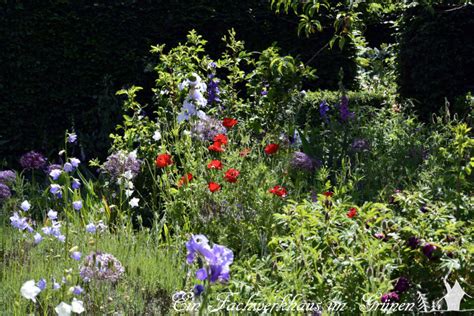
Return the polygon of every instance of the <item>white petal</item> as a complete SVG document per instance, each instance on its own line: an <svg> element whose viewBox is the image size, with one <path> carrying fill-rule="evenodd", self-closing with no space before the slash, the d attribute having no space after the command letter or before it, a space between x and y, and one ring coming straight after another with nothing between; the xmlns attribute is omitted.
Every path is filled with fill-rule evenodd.
<svg viewBox="0 0 474 316"><path fill-rule="evenodd" d="M55 310L58 315L59 316L67 316L71 315L72 310L72 306L64 302L62 302L57 306L56 306Z"/></svg>
<svg viewBox="0 0 474 316"><path fill-rule="evenodd" d="M36 302L36 298L35 298L41 291L42 290L38 287L36 285L34 280L28 280L30 281L26 281L22 286L20 290L22 296L35 302Z"/></svg>
<svg viewBox="0 0 474 316"><path fill-rule="evenodd" d="M75 298L73 298L73 300L71 304L72 306L72 312L79 314L80 314L85 311L84 307L83 306L83 301L78 300Z"/></svg>

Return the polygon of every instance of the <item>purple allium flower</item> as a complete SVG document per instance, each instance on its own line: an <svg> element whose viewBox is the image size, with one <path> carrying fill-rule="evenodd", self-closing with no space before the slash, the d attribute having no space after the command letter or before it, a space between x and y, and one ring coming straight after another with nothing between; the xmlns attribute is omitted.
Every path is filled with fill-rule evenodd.
<svg viewBox="0 0 474 316"><path fill-rule="evenodd" d="M106 253L97 252L93 252L85 258L83 266L81 266L80 270L80 274L84 281L88 282L93 279L97 280L101 280L115 282L119 280L125 270L120 261L110 254Z"/></svg>
<svg viewBox="0 0 474 316"><path fill-rule="evenodd" d="M73 190L76 190L80 188L81 187L81 183L79 179L73 178L71 186Z"/></svg>
<svg viewBox="0 0 474 316"><path fill-rule="evenodd" d="M54 181L55 179L55 181L59 179L60 175L62 174L62 170L58 169L53 169L50 173L49 171L49 175Z"/></svg>
<svg viewBox="0 0 474 316"><path fill-rule="evenodd" d="M411 236L407 241L408 246L413 249L415 249L419 246L420 242L420 241L417 237L413 236Z"/></svg>
<svg viewBox="0 0 474 316"><path fill-rule="evenodd" d="M222 122L208 116L206 116L193 123L191 130L191 136L200 140L205 141L212 141L216 135L221 134L226 134L226 128L222 126Z"/></svg>
<svg viewBox="0 0 474 316"><path fill-rule="evenodd" d="M137 156L135 151L128 153L124 151L119 151L109 156L103 166L102 169L111 176L112 179L117 180L123 176L128 170L132 177L132 178L137 176L139 174L141 166L141 161L137 159Z"/></svg>
<svg viewBox="0 0 474 316"><path fill-rule="evenodd" d="M200 284L198 284L194 286L193 291L195 297L200 296L204 291L204 286Z"/></svg>
<svg viewBox="0 0 474 316"><path fill-rule="evenodd" d="M3 170L5 171L0 171L0 183L2 183L6 185L13 183L16 179L16 173L12 170Z"/></svg>
<svg viewBox="0 0 474 316"><path fill-rule="evenodd" d="M75 201L71 204L73 204L73 208L77 211L81 210L83 206L83 204L81 200L77 200L79 201Z"/></svg>
<svg viewBox="0 0 474 316"><path fill-rule="evenodd" d="M73 293L71 294L77 295L81 295L83 292L84 291L83 288L78 285L76 286L74 286L71 291Z"/></svg>
<svg viewBox="0 0 474 316"><path fill-rule="evenodd" d="M75 143L77 139L77 135L74 133L69 133L67 137L68 144L69 143Z"/></svg>
<svg viewBox="0 0 474 316"><path fill-rule="evenodd" d="M302 152L298 151L297 151L293 153L293 156L290 162L290 166L295 169L298 170L302 171L311 172L314 168L313 162L311 158L306 154Z"/></svg>
<svg viewBox="0 0 474 316"><path fill-rule="evenodd" d="M348 96L343 95L341 99L341 102L339 107L340 115L342 121L348 121L346 120L351 119L354 117L354 113L349 111L349 99L346 97Z"/></svg>
<svg viewBox="0 0 474 316"><path fill-rule="evenodd" d="M38 244L42 241L43 237L38 233L37 232L34 236L34 243L37 244Z"/></svg>
<svg viewBox="0 0 474 316"><path fill-rule="evenodd" d="M73 167L76 168L78 167L81 161L79 159L75 158L70 158L70 162Z"/></svg>
<svg viewBox="0 0 474 316"><path fill-rule="evenodd" d="M57 218L57 212L51 209L51 210L48 211L47 215L50 220L56 220Z"/></svg>
<svg viewBox="0 0 474 316"><path fill-rule="evenodd" d="M327 113L329 111L329 107L326 101L325 100L321 102L319 106L319 112L322 119L326 122L328 122L328 118Z"/></svg>
<svg viewBox="0 0 474 316"><path fill-rule="evenodd" d="M434 251L438 248L434 245L429 243L427 243L423 246L422 251L427 258L432 259Z"/></svg>
<svg viewBox="0 0 474 316"><path fill-rule="evenodd" d="M81 258L82 254L78 251L74 251L71 255L71 258L77 261L79 261Z"/></svg>
<svg viewBox="0 0 474 316"><path fill-rule="evenodd" d="M390 303L397 302L399 301L399 297L397 293L395 292L388 292L390 293L383 294L381 298L381 302L384 303Z"/></svg>
<svg viewBox="0 0 474 316"><path fill-rule="evenodd" d="M405 277L399 277L394 287L395 292L400 293L400 294L408 290L410 284L407 278Z"/></svg>
<svg viewBox="0 0 474 316"><path fill-rule="evenodd" d="M88 223L90 224L86 225L86 231L90 233L95 233L96 231L96 226L92 223Z"/></svg>
<svg viewBox="0 0 474 316"><path fill-rule="evenodd" d="M220 81L216 78L212 79L211 79L209 83L207 93L208 91L208 97L207 102L210 103L217 103L221 101L219 97L220 93L220 91L218 85Z"/></svg>
<svg viewBox="0 0 474 316"><path fill-rule="evenodd" d="M356 152L370 151L370 146L367 140L357 138L356 140L355 138L351 145L351 149Z"/></svg>
<svg viewBox="0 0 474 316"><path fill-rule="evenodd" d="M68 162L66 162L63 167L63 169L64 171L69 173L75 170L74 169L74 168L72 164Z"/></svg>
<svg viewBox="0 0 474 316"><path fill-rule="evenodd" d="M2 183L0 183L0 200L5 199L7 199L11 197L11 192L10 188L6 185Z"/></svg>
<svg viewBox="0 0 474 316"><path fill-rule="evenodd" d="M46 163L46 158L40 153L33 151L29 151L31 152L26 153L20 158L20 162L21 166L25 169L39 169L43 167Z"/></svg>
<svg viewBox="0 0 474 316"><path fill-rule="evenodd" d="M47 284L46 280L43 278L42 278L37 282L36 286L39 288L41 289L39 290L44 290L46 288Z"/></svg>

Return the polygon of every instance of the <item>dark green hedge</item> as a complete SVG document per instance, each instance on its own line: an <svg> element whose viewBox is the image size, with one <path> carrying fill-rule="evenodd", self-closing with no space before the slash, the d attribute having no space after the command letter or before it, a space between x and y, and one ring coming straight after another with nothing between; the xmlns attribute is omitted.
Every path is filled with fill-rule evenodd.
<svg viewBox="0 0 474 316"><path fill-rule="evenodd" d="M297 18L285 15L278 16L270 9L268 0L225 0L219 1L201 0L111 1L51 0L47 1L0 1L0 62L2 69L0 73L0 156L15 160L25 151L36 149L50 155L55 153L61 141L64 130L74 125L79 135L85 152L91 157L103 157L108 147L108 134L120 120L120 103L114 95L115 91L129 84L143 85L148 92L155 79L153 74L144 71L151 58L149 52L150 46L159 43L166 43L169 47L184 39L187 32L194 28L208 40L208 48L211 55L224 49L220 39L231 27L235 28L239 38L245 40L249 50L261 50L275 42L282 48L282 52L300 56L303 61L307 60L327 42L332 34L330 29L310 39L296 37ZM347 86L351 86L355 72L355 63L351 60L353 51L349 49L342 52L338 50L324 51L311 64L318 69L319 80L308 88L337 88L339 67L344 67ZM141 97L146 101L148 96L141 92Z"/></svg>
<svg viewBox="0 0 474 316"><path fill-rule="evenodd" d="M319 91L311 92L307 93L306 97L304 98L298 113L297 121L299 125L316 126L320 125L321 118L319 112L319 107L322 102L326 101L330 108L337 108L341 100L341 91L321 90ZM359 91L347 91L346 94L349 99L349 107L351 111L361 107L370 107L379 108L388 102L388 98L380 93Z"/></svg>
<svg viewBox="0 0 474 316"><path fill-rule="evenodd" d="M401 28L399 59L399 80L400 92L402 96L415 99L419 114L426 119L430 114L437 112L444 106L445 96L452 105L452 111L463 114L468 110L461 98L469 91L474 91L474 6L468 5L466 6L449 6L430 8L419 6L406 11Z"/></svg>

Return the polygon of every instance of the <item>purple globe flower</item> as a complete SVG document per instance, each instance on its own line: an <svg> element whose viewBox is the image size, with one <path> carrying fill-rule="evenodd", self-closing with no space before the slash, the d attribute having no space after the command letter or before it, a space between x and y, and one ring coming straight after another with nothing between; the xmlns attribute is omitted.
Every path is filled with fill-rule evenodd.
<svg viewBox="0 0 474 316"><path fill-rule="evenodd" d="M7 199L11 197L11 192L10 188L6 185L2 183L0 183L0 200Z"/></svg>
<svg viewBox="0 0 474 316"><path fill-rule="evenodd" d="M7 185L13 183L16 179L16 173L12 170L3 170L5 171L0 171L0 183Z"/></svg>
<svg viewBox="0 0 474 316"><path fill-rule="evenodd" d="M408 290L410 284L407 278L405 277L399 277L394 287L395 292L400 293L400 294Z"/></svg>
<svg viewBox="0 0 474 316"><path fill-rule="evenodd" d="M423 246L422 251L427 258L432 259L433 257L433 255L434 251L438 248L434 245L429 243L427 243Z"/></svg>
<svg viewBox="0 0 474 316"><path fill-rule="evenodd" d="M390 303L397 302L399 301L399 297L397 293L395 292L388 292L390 293L383 294L381 298L381 302L384 303Z"/></svg>
<svg viewBox="0 0 474 316"><path fill-rule="evenodd" d="M81 266L80 271L80 275L86 283L93 279L97 280L115 282L119 280L125 271L124 267L122 265L119 260L112 255L107 253L93 252L85 258L83 266Z"/></svg>
<svg viewBox="0 0 474 316"><path fill-rule="evenodd" d="M411 236L407 241L408 246L413 249L415 249L419 246L420 242L420 241L417 237L413 236Z"/></svg>
<svg viewBox="0 0 474 316"><path fill-rule="evenodd" d="M294 169L302 171L310 172L314 169L314 165L312 159L306 154L302 152L298 151L297 151L293 153L293 156L290 162L290 166Z"/></svg>
<svg viewBox="0 0 474 316"><path fill-rule="evenodd" d="M21 166L25 169L39 169L45 166L46 162L46 158L40 153L33 151L29 151L31 152L26 153L20 158L20 162Z"/></svg>

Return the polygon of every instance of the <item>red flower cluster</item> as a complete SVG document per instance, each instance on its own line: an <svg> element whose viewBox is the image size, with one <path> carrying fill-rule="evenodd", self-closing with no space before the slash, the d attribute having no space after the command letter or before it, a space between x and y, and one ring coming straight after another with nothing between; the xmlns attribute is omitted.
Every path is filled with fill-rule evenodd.
<svg viewBox="0 0 474 316"><path fill-rule="evenodd" d="M237 182L237 178L240 174L241 173L237 170L233 168L231 168L227 170L224 176L224 179L228 182L233 183Z"/></svg>
<svg viewBox="0 0 474 316"><path fill-rule="evenodd" d="M269 190L269 192L277 196L283 197L283 198L287 196L287 190L284 188L280 186L277 185L275 186Z"/></svg>
<svg viewBox="0 0 474 316"><path fill-rule="evenodd" d="M173 162L171 158L171 155L167 154L161 154L159 155L158 155L155 161L156 166L159 168L164 168L173 164Z"/></svg>
<svg viewBox="0 0 474 316"><path fill-rule="evenodd" d="M357 214L357 209L353 207L352 209L351 207L347 214L348 219L349 218L352 218L356 216Z"/></svg>
<svg viewBox="0 0 474 316"><path fill-rule="evenodd" d="M228 129L229 129L236 125L239 122L235 119L231 118L224 118L223 121L222 125Z"/></svg>
<svg viewBox="0 0 474 316"><path fill-rule="evenodd" d="M208 148L210 151L219 152L223 152L224 150L222 147L222 145L226 145L228 142L226 135L222 134L219 134L215 136L213 140L213 144L208 147Z"/></svg>
<svg viewBox="0 0 474 316"><path fill-rule="evenodd" d="M210 182L208 185L209 190L213 193L221 189L221 186L218 184L214 182Z"/></svg>
<svg viewBox="0 0 474 316"><path fill-rule="evenodd" d="M222 162L219 160L212 160L207 166L208 169L214 169L221 170L223 165L222 166Z"/></svg>
<svg viewBox="0 0 474 316"><path fill-rule="evenodd" d="M274 143L269 143L264 149L264 150L267 155L271 155L276 153L278 151L279 147L279 145Z"/></svg>
<svg viewBox="0 0 474 316"><path fill-rule="evenodd" d="M334 193L330 191L327 191L322 194L327 198L331 197L335 194Z"/></svg>
<svg viewBox="0 0 474 316"><path fill-rule="evenodd" d="M226 145L228 143L228 139L227 139L226 135L222 134L218 134L214 137L213 141L216 142L218 142L222 144L222 145Z"/></svg>

